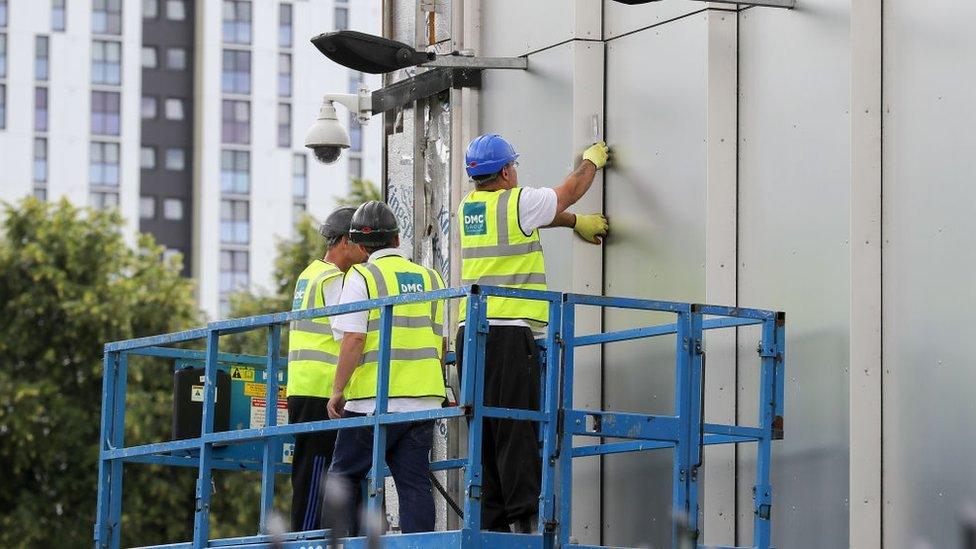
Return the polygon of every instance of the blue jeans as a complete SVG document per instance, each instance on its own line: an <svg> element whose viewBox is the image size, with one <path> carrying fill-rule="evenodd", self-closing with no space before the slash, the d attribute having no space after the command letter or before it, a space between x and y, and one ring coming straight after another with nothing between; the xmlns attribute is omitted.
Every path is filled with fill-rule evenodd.
<svg viewBox="0 0 976 549"><path fill-rule="evenodd" d="M387 447L385 459L391 471L397 490L399 502L399 515L401 531L405 533L433 531L435 518L434 504L429 473L429 456L431 452L434 420L388 425L387 430ZM347 513L345 521L338 521L339 517L327 517L330 526L343 530L342 524L349 525L348 533L358 532L358 512L361 496L358 488L372 467L373 427L339 430L327 483L339 483L338 490L328 489L327 493L354 494L353 501L345 504L331 505L330 509L344 509ZM363 417L364 414L345 411L343 417Z"/></svg>

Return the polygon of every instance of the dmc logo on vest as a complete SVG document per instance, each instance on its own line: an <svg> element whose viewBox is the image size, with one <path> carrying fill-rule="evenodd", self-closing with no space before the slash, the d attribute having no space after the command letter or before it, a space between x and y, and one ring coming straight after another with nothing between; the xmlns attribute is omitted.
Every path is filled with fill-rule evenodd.
<svg viewBox="0 0 976 549"><path fill-rule="evenodd" d="M425 287L423 278L419 273L397 272L396 276L399 288L400 294L413 293L420 293L425 291Z"/></svg>
<svg viewBox="0 0 976 549"><path fill-rule="evenodd" d="M486 206L484 202L471 202L465 204L463 210L463 221L464 231L466 235L486 235L486 227L485 218Z"/></svg>
<svg viewBox="0 0 976 549"><path fill-rule="evenodd" d="M306 279L302 279L298 281L296 287L293 302L293 309L297 309L301 307L304 300L307 285L309 281Z"/></svg>

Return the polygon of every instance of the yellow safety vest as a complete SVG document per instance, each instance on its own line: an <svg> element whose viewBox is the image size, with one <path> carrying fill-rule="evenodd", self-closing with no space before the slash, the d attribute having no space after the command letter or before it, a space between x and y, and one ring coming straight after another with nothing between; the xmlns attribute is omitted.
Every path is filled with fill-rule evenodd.
<svg viewBox="0 0 976 549"><path fill-rule="evenodd" d="M458 220L460 226L462 263L461 272L462 284L480 284L522 289L547 290L544 256L537 228L526 236L519 223L518 207L521 187L499 191L473 191L466 196L459 207ZM491 319L522 319L535 321L544 324L548 324L548 306L546 302L511 298L489 297L487 315ZM464 320L466 313L466 297L460 303L460 318Z"/></svg>
<svg viewBox="0 0 976 549"><path fill-rule="evenodd" d="M292 396L307 396L329 398L332 393L332 387L338 361L339 343L333 337L329 317L320 317L314 319L294 321L290 324L289 338L287 395ZM343 275L342 271L333 264L317 259L303 271L296 282L292 311L325 307L323 285Z"/></svg>
<svg viewBox="0 0 976 549"><path fill-rule="evenodd" d="M445 389L442 370L443 302L438 300L393 306L389 397L445 397ZM352 267L365 278L369 299L442 289L444 285L439 274L399 256L389 255ZM374 398L376 394L380 331L380 309L369 310L367 332L362 361L353 374L344 392L346 400Z"/></svg>

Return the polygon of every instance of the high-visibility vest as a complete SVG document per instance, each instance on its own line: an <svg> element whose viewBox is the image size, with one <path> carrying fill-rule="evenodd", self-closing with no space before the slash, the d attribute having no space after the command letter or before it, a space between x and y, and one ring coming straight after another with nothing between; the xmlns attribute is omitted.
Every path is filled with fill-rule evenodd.
<svg viewBox="0 0 976 549"><path fill-rule="evenodd" d="M288 353L288 373L287 392L288 396L307 396L329 398L332 393L332 387L338 361L339 343L333 337L329 317L313 318L290 323ZM325 307L323 287L328 283L342 276L343 272L333 264L317 259L301 273L296 283L292 311Z"/></svg>
<svg viewBox="0 0 976 549"><path fill-rule="evenodd" d="M389 397L445 397L445 389L442 370L443 319L443 300L394 305L391 336ZM400 256L389 255L352 267L365 278L369 299L443 289L444 285L440 275L435 271L416 264ZM355 370L344 392L346 400L376 397L380 331L380 309L371 309L369 313L363 360Z"/></svg>
<svg viewBox="0 0 976 549"><path fill-rule="evenodd" d="M521 188L496 191L471 191L459 206L458 219L460 226L462 263L461 270L462 285L479 284L522 289L547 290L544 256L537 228L527 235L523 231L519 223L518 207ZM540 301L490 296L488 300L487 319L522 319L535 321L544 324L548 324L548 303ZM460 318L465 319L467 299L463 298L460 305Z"/></svg>

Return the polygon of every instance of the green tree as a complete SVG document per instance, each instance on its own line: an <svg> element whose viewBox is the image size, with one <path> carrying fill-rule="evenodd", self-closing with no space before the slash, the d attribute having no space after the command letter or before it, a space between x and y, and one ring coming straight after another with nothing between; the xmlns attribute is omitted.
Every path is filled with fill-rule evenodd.
<svg viewBox="0 0 976 549"><path fill-rule="evenodd" d="M383 201L383 196L378 186L370 180L359 178L353 178L350 183L349 193L344 197L333 197L337 204L343 206L358 206L369 201Z"/></svg>
<svg viewBox="0 0 976 549"><path fill-rule="evenodd" d="M162 250L149 235L140 236L134 249L126 244L119 214L77 208L64 201L52 205L29 198L16 205L4 204L0 236L0 470L5 472L0 496L0 546L91 546L96 492L103 346L105 342L180 330L200 321L193 297L192 283L180 276L176 259L161 261ZM126 543L139 543L165 536L187 535L187 504L192 501L192 476L179 471L156 471L144 466L126 466L126 488L130 493L123 522ZM172 372L148 374L132 364L126 437L168 439L171 411ZM154 483L139 482L153 477Z"/></svg>

